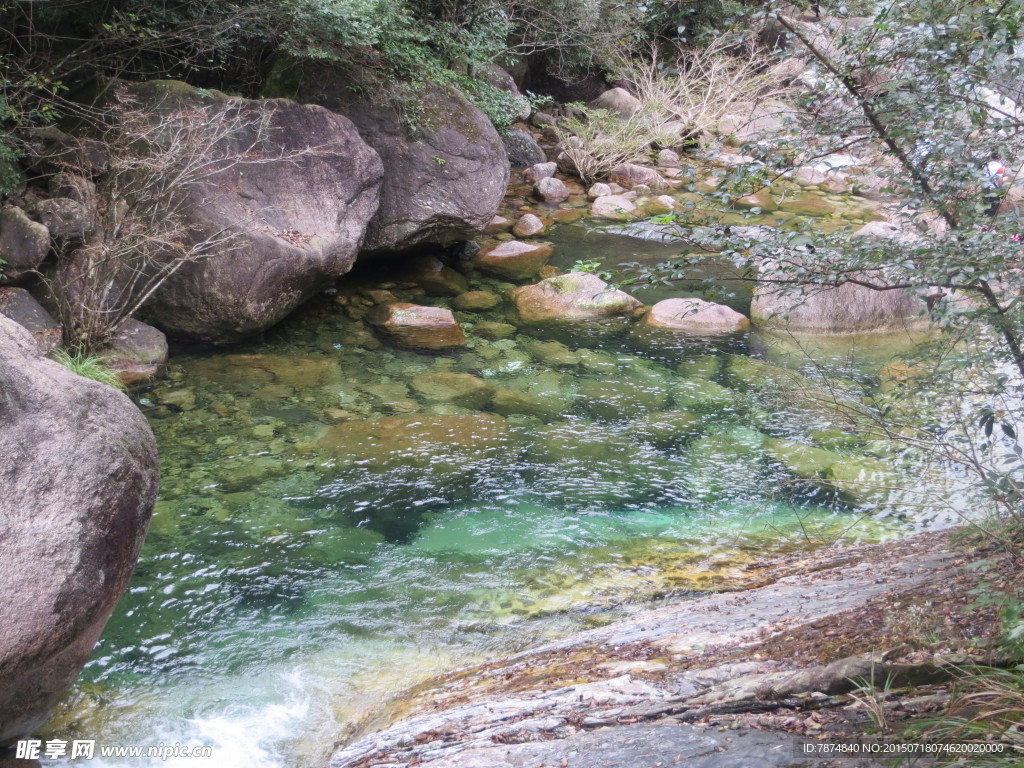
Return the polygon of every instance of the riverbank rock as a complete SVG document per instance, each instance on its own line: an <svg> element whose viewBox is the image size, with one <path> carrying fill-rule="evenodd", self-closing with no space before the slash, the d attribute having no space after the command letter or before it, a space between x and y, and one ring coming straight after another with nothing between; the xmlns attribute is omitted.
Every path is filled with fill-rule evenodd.
<svg viewBox="0 0 1024 768"><path fill-rule="evenodd" d="M930 323L924 302L902 290L875 290L848 283L836 288L814 288L804 295L788 293L768 284L757 285L751 307L751 318L755 325L767 328L814 335L848 335L910 331L917 332L926 330Z"/></svg>
<svg viewBox="0 0 1024 768"><path fill-rule="evenodd" d="M636 206L628 198L618 195L604 195L593 200L591 208L591 216L616 220L625 220L630 218L637 210Z"/></svg>
<svg viewBox="0 0 1024 768"><path fill-rule="evenodd" d="M528 167L538 163L543 163L546 159L546 155L543 149L528 132L517 129L510 129L500 136L508 158L509 164L512 168Z"/></svg>
<svg viewBox="0 0 1024 768"><path fill-rule="evenodd" d="M541 267L546 264L553 251L551 245L512 241L508 241L480 252L473 260L474 265L484 271L510 279L523 279L535 277Z"/></svg>
<svg viewBox="0 0 1024 768"><path fill-rule="evenodd" d="M507 189L510 172L505 146L489 119L453 87L426 84L411 99L415 100L415 127L409 127L410 118L402 114L395 100L378 97L381 83L369 83L371 76L363 72L344 72L328 64L289 65L277 68L268 85L274 95L289 96L303 102L318 104L347 117L355 124L364 141L377 151L384 165L384 180L380 195L380 205L369 226L364 245L364 251L400 251L425 242L446 244L466 240L484 230L496 213ZM363 78L367 79L367 90L357 88Z"/></svg>
<svg viewBox="0 0 1024 768"><path fill-rule="evenodd" d="M612 170L609 177L610 182L628 188L632 188L641 185L646 185L652 190L660 190L664 185L664 180L654 168L635 164L622 164Z"/></svg>
<svg viewBox="0 0 1024 768"><path fill-rule="evenodd" d="M651 307L641 320L641 326L648 329L683 331L698 334L717 334L739 332L749 330L750 322L748 318L726 306L709 302L694 298L665 299Z"/></svg>
<svg viewBox="0 0 1024 768"><path fill-rule="evenodd" d="M557 170L557 164L553 162L541 162L533 165L524 172L524 181L531 184L535 184L546 178L553 177Z"/></svg>
<svg viewBox="0 0 1024 768"><path fill-rule="evenodd" d="M9 207L0 211L0 258L4 263L0 265L0 278L5 282L13 282L38 269L49 252L50 244L50 232L43 224L32 221L21 208Z"/></svg>
<svg viewBox="0 0 1024 768"><path fill-rule="evenodd" d="M4 565L0 578L0 595L9 618L0 634L0 748L32 733L45 721L82 669L133 572L155 501L160 474L155 441L146 420L126 396L105 385L75 376L66 368L41 356L30 334L8 318L0 317L0 474L0 558Z"/></svg>
<svg viewBox="0 0 1024 768"><path fill-rule="evenodd" d="M630 118L642 109L642 104L638 98L622 87L614 87L601 94L590 103L589 107L606 110L625 118Z"/></svg>
<svg viewBox="0 0 1024 768"><path fill-rule="evenodd" d="M441 260L433 256L420 256L410 261L408 265L399 272L398 279L402 282L411 282L415 283L425 290L428 295L450 297L466 292L469 288L467 280L462 274L444 264Z"/></svg>
<svg viewBox="0 0 1024 768"><path fill-rule="evenodd" d="M631 315L643 306L640 301L617 289L612 289L596 275L580 272L574 272L546 279L536 284L517 287L509 292L523 321L529 323L539 323L549 321L584 321Z"/></svg>
<svg viewBox="0 0 1024 768"><path fill-rule="evenodd" d="M0 289L0 313L17 323L31 333L41 354L48 354L60 345L62 334L61 327L35 299L26 289L10 287Z"/></svg>
<svg viewBox="0 0 1024 768"><path fill-rule="evenodd" d="M547 177L539 180L534 187L534 192L538 199L548 204L557 204L563 202L569 198L570 194L569 189L564 182L557 178L551 177Z"/></svg>
<svg viewBox="0 0 1024 768"><path fill-rule="evenodd" d="M191 223L206 235L224 231L232 235L232 244L209 258L183 265L159 289L145 307L143 319L172 335L208 341L233 341L269 327L351 268L379 199L383 167L377 154L363 141L350 121L323 108L284 100L251 101L232 98L225 103L269 120L269 140L252 151L254 161L237 163L190 190ZM170 81L133 86L133 93L147 108L160 109L203 104L208 97L186 85ZM286 159L273 160L284 152Z"/></svg>
<svg viewBox="0 0 1024 768"><path fill-rule="evenodd" d="M401 302L376 306L367 316L367 321L376 327L398 346L436 350L465 346L465 338L462 330L450 310Z"/></svg>
<svg viewBox="0 0 1024 768"><path fill-rule="evenodd" d="M473 312L486 311L492 309L500 304L501 300L499 296L489 291L479 290L465 292L459 295L454 298L452 304L453 309L461 311L468 311Z"/></svg>
<svg viewBox="0 0 1024 768"><path fill-rule="evenodd" d="M528 212L517 220L512 229L512 234L521 238L527 238L537 236L544 234L546 228L544 223L537 215Z"/></svg>
<svg viewBox="0 0 1024 768"><path fill-rule="evenodd" d="M128 386L139 384L156 377L166 364L168 356L168 345L165 335L157 329L134 319L129 319L107 344L97 350L97 355L103 358L107 366L117 374L122 383Z"/></svg>

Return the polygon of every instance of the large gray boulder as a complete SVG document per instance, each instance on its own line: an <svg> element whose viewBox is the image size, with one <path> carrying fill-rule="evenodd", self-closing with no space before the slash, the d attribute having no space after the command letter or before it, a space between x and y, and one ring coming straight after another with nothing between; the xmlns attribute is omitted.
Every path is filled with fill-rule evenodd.
<svg viewBox="0 0 1024 768"><path fill-rule="evenodd" d="M62 333L60 325L26 289L14 287L0 287L0 313L20 325L31 333L40 352L46 355L56 349L61 343Z"/></svg>
<svg viewBox="0 0 1024 768"><path fill-rule="evenodd" d="M252 160L235 164L191 190L191 219L203 235L224 231L236 235L230 247L206 259L185 265L168 279L144 308L144 319L171 335L210 341L232 341L268 328L350 269L362 245L367 226L378 207L383 168L379 157L360 137L354 125L344 117L314 105L302 105L283 99L253 101L231 98L230 104L267 115L270 124L268 145L254 152ZM145 105L190 104L202 99L200 92L178 82L137 85L132 89Z"/></svg>
<svg viewBox="0 0 1024 768"><path fill-rule="evenodd" d="M465 240L484 230L495 215L509 181L509 164L503 141L486 116L454 88L427 84L403 111L394 101L381 97L378 88L371 97L355 87L354 78L328 66L307 65L299 77L287 77L284 69L271 79L270 90L275 95L287 95L307 103L319 104L352 120L365 141L379 153L385 169L380 206L369 227L364 247L365 251L400 251L424 242L445 244Z"/></svg>
<svg viewBox="0 0 1024 768"><path fill-rule="evenodd" d="M751 307L751 319L754 324L765 328L812 335L849 335L924 331L931 323L924 301L900 289L875 290L850 283L844 284L836 288L808 287L803 294L780 289L777 285L762 282L756 287Z"/></svg>
<svg viewBox="0 0 1024 768"><path fill-rule="evenodd" d="M40 727L82 669L134 570L158 489L158 461L155 440L144 417L125 395L103 384L81 378L41 355L30 334L8 318L0 316L0 521L0 600L4 617L0 626L0 748Z"/></svg>

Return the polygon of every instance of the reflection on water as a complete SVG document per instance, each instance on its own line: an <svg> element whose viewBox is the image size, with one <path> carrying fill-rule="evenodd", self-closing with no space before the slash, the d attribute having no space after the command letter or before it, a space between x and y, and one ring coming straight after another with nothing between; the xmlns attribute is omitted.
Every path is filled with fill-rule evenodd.
<svg viewBox="0 0 1024 768"><path fill-rule="evenodd" d="M112 744L192 743L218 746L218 765L305 765L324 758L332 743L394 691L443 670L563 632L607 621L657 596L694 594L749 580L757 558L844 541L877 540L933 521L926 515L863 514L879 500L831 477L839 466L888 466L867 441L843 429L814 379L793 372L795 358L780 356L781 368L751 360L747 337L719 341L645 338L621 327L590 334L521 329L504 303L489 312L456 312L468 335L466 350L428 355L383 345L359 317L360 289L385 288L404 299L450 307L450 300L370 275L344 281L344 297L323 296L259 342L226 350L178 349L169 376L140 397L159 438L164 477L162 493L136 576L67 706L49 728L56 738L79 733ZM841 355L824 360L853 399L871 381L874 368ZM576 257L621 247L621 241L594 236L576 244ZM510 285L471 274L470 287L502 294Z"/></svg>

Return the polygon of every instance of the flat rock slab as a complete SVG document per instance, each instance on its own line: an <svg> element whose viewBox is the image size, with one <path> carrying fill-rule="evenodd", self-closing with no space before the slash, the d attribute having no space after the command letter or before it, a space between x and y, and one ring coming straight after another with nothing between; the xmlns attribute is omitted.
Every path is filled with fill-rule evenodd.
<svg viewBox="0 0 1024 768"><path fill-rule="evenodd" d="M474 750L430 763L437 768L534 768L538 766L564 766L568 768L652 768L656 766L698 768L796 768L804 766L823 768L829 762L816 759L797 757L802 740L793 734L745 729L722 733L713 728L671 723L654 723L622 726L578 733L564 740L538 742ZM874 761L851 761L845 765L870 766L883 765Z"/></svg>
<svg viewBox="0 0 1024 768"><path fill-rule="evenodd" d="M886 546L839 550L784 564L781 577L761 587L677 602L504 659L456 672L401 698L402 712L423 713L354 739L334 754L330 768L366 768L415 764L435 768L532 768L538 765L597 768L683 765L710 768L830 765L827 760L797 756L797 735L751 730L722 731L678 724L677 720L697 720L709 705L723 702L742 712L744 682L794 678L785 672L792 660L728 664L700 672L701 649L750 645L842 613L888 593L898 593L947 576L955 567L956 555L934 534ZM674 669L668 664L644 659L693 657L699 667ZM872 766L878 763L851 760L831 764Z"/></svg>

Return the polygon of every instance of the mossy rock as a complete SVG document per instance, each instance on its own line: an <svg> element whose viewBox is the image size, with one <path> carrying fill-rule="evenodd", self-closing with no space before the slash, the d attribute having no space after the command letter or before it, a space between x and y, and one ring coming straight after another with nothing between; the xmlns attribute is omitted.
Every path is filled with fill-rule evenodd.
<svg viewBox="0 0 1024 768"><path fill-rule="evenodd" d="M802 479L812 479L825 476L829 469L841 459L839 455L830 451L790 440L771 438L764 442L764 448L767 455L785 466L788 471Z"/></svg>
<svg viewBox="0 0 1024 768"><path fill-rule="evenodd" d="M634 418L644 412L658 410L664 408L669 398L668 389L657 382L645 382L632 379L584 379L579 382L579 392L581 405L595 418L606 421L616 421Z"/></svg>
<svg viewBox="0 0 1024 768"><path fill-rule="evenodd" d="M778 390L788 390L796 388L807 387L811 382L801 373L765 362L755 358L743 356L735 356L728 362L727 369L729 377L748 388L755 391Z"/></svg>
<svg viewBox="0 0 1024 768"><path fill-rule="evenodd" d="M818 445L828 449L849 449L860 445L863 441L861 437L855 434L836 428L824 428L809 431L809 437Z"/></svg>
<svg viewBox="0 0 1024 768"><path fill-rule="evenodd" d="M506 323L487 321L476 323L472 330L473 333L489 340L499 340L506 339L514 335L517 330L516 326Z"/></svg>
<svg viewBox="0 0 1024 768"><path fill-rule="evenodd" d="M700 412L722 410L734 405L736 400L736 392L717 383L704 379L694 378L680 381L673 388L673 401L677 407Z"/></svg>
<svg viewBox="0 0 1024 768"><path fill-rule="evenodd" d="M721 359L715 355L705 355L698 358L681 362L677 365L676 370L680 375L688 378L711 379L717 375L721 366Z"/></svg>
<svg viewBox="0 0 1024 768"><path fill-rule="evenodd" d="M659 450L667 450L699 434L703 430L700 417L686 410L652 412L646 414L633 421L630 425L629 431L639 439L652 445Z"/></svg>
<svg viewBox="0 0 1024 768"><path fill-rule="evenodd" d="M830 467L828 475L833 486L855 502L871 505L885 504L895 494L909 486L910 480L899 473L887 462L874 458L859 456L841 459Z"/></svg>
<svg viewBox="0 0 1024 768"><path fill-rule="evenodd" d="M629 437L618 430L578 421L567 421L544 426L534 431L532 442L527 451L528 461L545 464L568 463L590 466L605 463L616 464L627 460L635 454L636 445Z"/></svg>
<svg viewBox="0 0 1024 768"><path fill-rule="evenodd" d="M803 195L782 201L779 206L780 210L800 215L815 217L831 216L835 214L837 210L835 206L823 198L813 195Z"/></svg>
<svg viewBox="0 0 1024 768"><path fill-rule="evenodd" d="M431 403L448 403L473 410L479 410L489 401L494 391L494 385L468 373L437 372L423 374L413 377L410 383L411 389L424 400Z"/></svg>
<svg viewBox="0 0 1024 768"><path fill-rule="evenodd" d="M581 370L586 373L606 375L616 373L619 369L619 362L615 357L607 353L585 348L574 350Z"/></svg>

